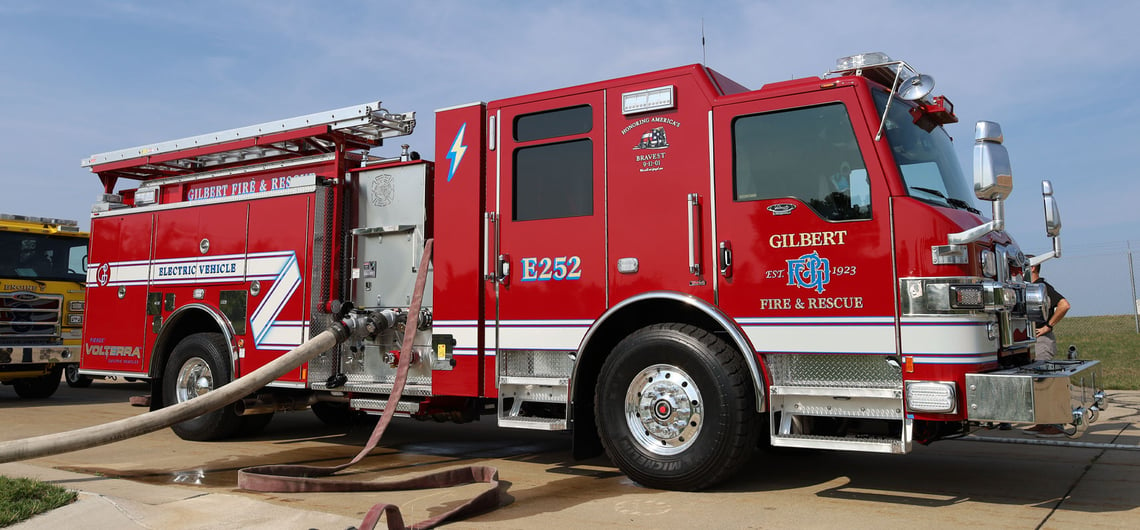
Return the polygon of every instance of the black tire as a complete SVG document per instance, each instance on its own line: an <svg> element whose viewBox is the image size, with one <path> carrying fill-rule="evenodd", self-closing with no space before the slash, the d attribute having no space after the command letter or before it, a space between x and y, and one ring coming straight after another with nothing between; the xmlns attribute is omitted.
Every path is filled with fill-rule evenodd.
<svg viewBox="0 0 1140 530"><path fill-rule="evenodd" d="M90 386L93 382L93 378L89 376L83 375L78 373L79 367L77 364L68 364L64 370L64 378L68 386L74 388L85 388Z"/></svg>
<svg viewBox="0 0 1140 530"><path fill-rule="evenodd" d="M164 403L168 406L183 402L223 386L232 380L228 347L222 334L216 333L197 333L182 339L174 349L165 367L162 389ZM242 423L242 417L237 415L234 404L229 404L219 409L174 425L172 429L182 439L196 441L218 440L230 437L237 432Z"/></svg>
<svg viewBox="0 0 1140 530"><path fill-rule="evenodd" d="M686 491L705 489L731 476L749 460L755 447L760 421L756 408L751 377L740 353L713 334L691 325L672 323L654 325L638 330L621 341L606 360L599 376L595 398L596 423L603 445L613 462L632 479L646 487Z"/></svg>
<svg viewBox="0 0 1140 530"><path fill-rule="evenodd" d="M40 399L47 398L53 395L59 386L61 378L62 367L57 365L51 372L45 375L33 378L17 379L12 382L13 387L18 396L29 399Z"/></svg>

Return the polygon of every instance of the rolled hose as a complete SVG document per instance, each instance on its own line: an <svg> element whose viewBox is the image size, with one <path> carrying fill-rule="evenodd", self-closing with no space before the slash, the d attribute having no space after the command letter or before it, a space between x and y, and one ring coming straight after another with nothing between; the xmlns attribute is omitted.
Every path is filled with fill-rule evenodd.
<svg viewBox="0 0 1140 530"><path fill-rule="evenodd" d="M331 328L321 333L280 357L247 375L193 399L157 410L108 423L60 433L0 442L0 463L4 463L76 451L131 438L165 428L226 406L256 391L344 340L348 337L347 328L338 322Z"/></svg>

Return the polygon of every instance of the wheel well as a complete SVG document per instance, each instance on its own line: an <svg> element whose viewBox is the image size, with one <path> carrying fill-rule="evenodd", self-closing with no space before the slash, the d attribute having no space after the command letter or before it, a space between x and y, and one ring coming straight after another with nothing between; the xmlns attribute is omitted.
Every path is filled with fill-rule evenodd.
<svg viewBox="0 0 1140 530"><path fill-rule="evenodd" d="M151 353L151 360L149 374L151 381L151 410L156 410L163 407L162 388L162 382L166 364L172 350L185 338L196 333L206 332L223 333L228 338L232 336L228 329L224 328L216 317L203 307L188 307L179 310L167 320L162 329Z"/></svg>
<svg viewBox="0 0 1140 530"><path fill-rule="evenodd" d="M602 450L595 423L594 400L597 379L603 364L610 353L621 340L638 329L657 323L675 322L692 325L718 335L735 348L739 349L736 342L727 336L728 332L712 315L686 299L673 297L649 297L624 305L605 317L601 324L588 335L587 342L580 352L572 381L573 447L574 458L587 458L601 454Z"/></svg>

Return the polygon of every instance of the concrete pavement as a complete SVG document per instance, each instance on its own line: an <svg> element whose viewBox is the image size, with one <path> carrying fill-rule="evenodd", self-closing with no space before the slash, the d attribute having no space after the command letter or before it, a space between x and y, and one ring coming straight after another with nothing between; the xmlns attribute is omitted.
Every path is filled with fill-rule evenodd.
<svg viewBox="0 0 1140 530"><path fill-rule="evenodd" d="M947 441L916 449L915 454L885 458L880 455L820 455L804 461L756 463L719 491L691 494L639 489L601 462L592 478L566 479L585 468L562 465L564 446L542 441L522 450L525 456L474 453L455 455L500 466L513 502L497 511L456 523L453 527L498 527L531 528L575 520L595 526L645 526L672 520L674 525L693 525L703 513L709 527L879 527L918 518L934 521L923 525L978 524L1002 527L1140 527L1140 451L1088 448L1028 448L994 443ZM178 485L178 478L164 484L67 471L59 460L39 459L0 465L0 475L36 478L79 492L79 501L11 527L22 530L73 527L119 530L146 529L299 528L344 529L357 525L375 498L357 497L358 505L350 510L330 508L331 504L312 494L256 495L227 486ZM1110 406L1085 436L1075 441L1140 447L1140 392L1110 391ZM1056 466L1060 457L1072 472L1048 490L1061 493L1010 494L1008 485L1024 481L1027 492L1056 477L1055 473L1000 480L1003 470L1025 473L1036 466L1024 459L1027 451L1040 453L1041 466ZM425 517L424 506L447 504L468 489L457 492L394 496L409 524ZM974 455L987 460L978 469L995 468L991 477L953 475L963 458L974 462ZM993 430L978 432L977 436L1022 441L1061 442L1027 435L1020 430ZM237 442L228 447L235 468L255 464ZM422 456L426 443L400 445L409 458ZM425 438L439 438L469 427L447 425ZM147 469L164 469L147 454L134 457ZM502 439L518 438L520 433L479 427ZM558 483L593 484L594 492L577 486L561 492ZM925 469L914 477L905 476L906 461ZM334 461L319 461L316 465L341 464L346 447L340 447ZM106 462L109 448L95 454L96 461ZM893 469L884 473L869 470L884 463ZM297 453L314 459L315 446ZM164 433L159 443L179 443ZM225 448L225 442L196 447ZM833 511L850 517L825 516ZM742 507L734 519L732 506ZM833 476L836 465L847 467ZM939 470L941 476L924 475Z"/></svg>

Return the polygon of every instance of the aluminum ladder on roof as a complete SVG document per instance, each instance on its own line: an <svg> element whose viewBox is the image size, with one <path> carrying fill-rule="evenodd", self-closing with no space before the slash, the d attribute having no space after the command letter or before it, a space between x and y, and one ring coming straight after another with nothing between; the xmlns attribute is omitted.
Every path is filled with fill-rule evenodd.
<svg viewBox="0 0 1140 530"><path fill-rule="evenodd" d="M381 145L383 139L411 134L415 125L415 112L391 113L383 108L380 101L366 103L292 118L92 155L81 161L81 166L100 173L100 166L115 164L114 169L136 166L139 171L124 175L145 180L158 177L143 169L153 164L156 173L160 167L167 171L200 171L222 165L284 155L298 156L320 152L328 152L334 149L333 141L315 135L336 132L351 140L359 147L371 147ZM123 166L115 163L137 160L137 164ZM176 156L179 151L186 151L185 156Z"/></svg>

